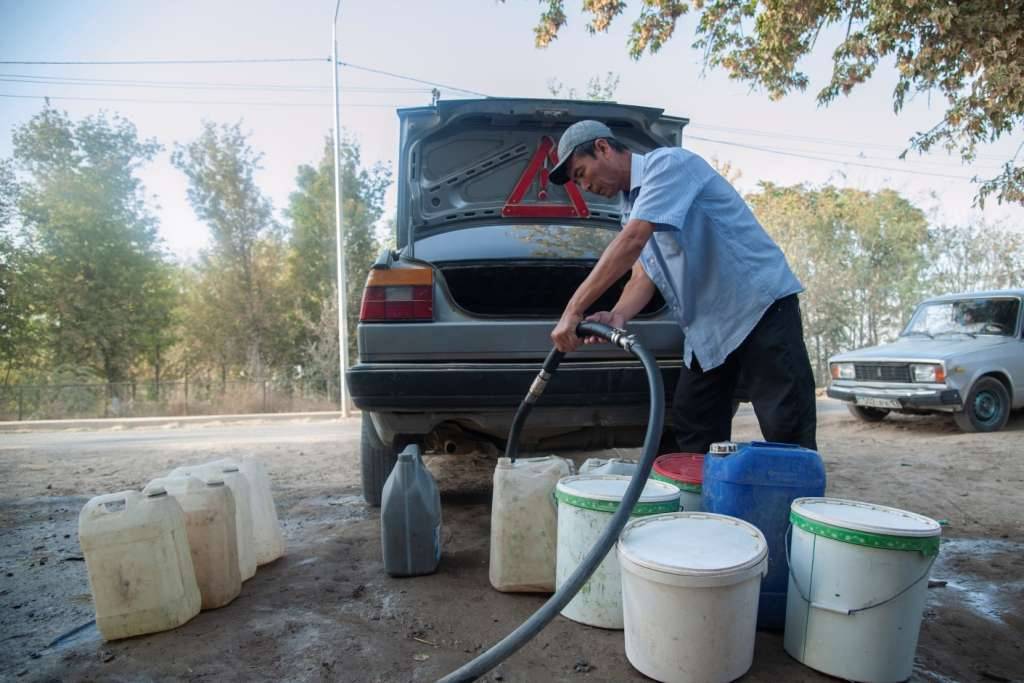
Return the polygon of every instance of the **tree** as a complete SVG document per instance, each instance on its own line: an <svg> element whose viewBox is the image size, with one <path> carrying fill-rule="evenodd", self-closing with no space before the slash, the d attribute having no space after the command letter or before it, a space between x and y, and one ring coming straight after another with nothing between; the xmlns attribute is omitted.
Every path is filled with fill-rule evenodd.
<svg viewBox="0 0 1024 683"><path fill-rule="evenodd" d="M158 294L170 291L169 271L154 219L146 207L143 186L135 174L140 166L151 160L161 147L153 140L140 140L133 124L118 116L97 115L74 122L64 113L48 107L13 132L15 161L28 177L19 194L19 212L24 231L21 243L33 251L23 275L25 289L31 289L33 318L43 329L51 367L77 370L89 368L109 382L128 380L148 341L165 325L174 296ZM22 359L35 352L32 348L19 348Z"/></svg>
<svg viewBox="0 0 1024 683"><path fill-rule="evenodd" d="M189 301L198 307L189 310L189 315L204 322L203 330L191 329L210 341L205 359L218 366L224 379L230 369L243 369L252 377L263 377L268 368L281 365L290 350L281 340L287 336L287 296L281 289L286 264L280 225L274 219L272 205L256 185L255 178L262 156L251 147L239 124L219 125L205 121L200 138L186 145L176 143L171 162L189 178L188 198L197 216L209 226L213 239L213 247L203 254L197 267L199 282L194 284Z"/></svg>
<svg viewBox="0 0 1024 683"><path fill-rule="evenodd" d="M929 236L932 290L935 294L1019 287L1024 279L1024 234L996 225L982 223L962 225L938 225L931 230Z"/></svg>
<svg viewBox="0 0 1024 683"><path fill-rule="evenodd" d="M817 381L823 383L827 375L827 358L838 351L879 342L898 331L925 289L927 231L923 213L893 191L873 193L827 186L815 189L802 185L787 187L762 182L758 192L746 196L753 210L785 254L805 290L801 297L805 334Z"/></svg>
<svg viewBox="0 0 1024 683"><path fill-rule="evenodd" d="M336 263L333 138L325 139L322 157L317 166L303 165L299 167L296 180L297 190L291 194L288 215L292 222L291 241L291 260L292 286L301 308L302 324L296 347L304 350L306 361L314 367L329 367L332 373L319 379L337 383L337 355L333 366L314 361L310 349L325 350L330 342L319 337L324 334L337 334L337 305L331 301L336 295ZM362 166L360 146L355 142L343 139L341 149L343 208L343 228L345 232L346 264L346 297L350 360L356 356L355 333L363 289L369 269L383 247L374 230L384 211L384 195L391 181L391 168L380 164L367 169ZM334 321L333 332L321 319L332 314Z"/></svg>
<svg viewBox="0 0 1024 683"><path fill-rule="evenodd" d="M594 101L613 101L620 81L620 76L608 70L603 80L597 75L591 77L587 82L585 91L582 99ZM547 81L548 90L553 97L563 97L563 92L566 99L577 99L577 89L567 86L556 78L552 78Z"/></svg>
<svg viewBox="0 0 1024 683"><path fill-rule="evenodd" d="M628 52L635 59L657 52L673 35L678 19L692 8L698 13L693 46L703 51L705 67L723 67L730 77L766 90L773 99L808 88L810 79L798 63L812 51L824 29L834 26L846 29L832 51L832 75L816 94L819 104L827 105L872 77L881 61L894 58L899 78L893 94L893 109L898 113L913 94L938 92L946 101L946 110L940 122L910 139L909 148L924 153L936 145L959 152L965 162L974 160L977 146L1018 130L1024 121L1024 4L970 0L962 2L924 2L835 0L812 3L738 0L645 0L629 34ZM982 180L977 198L980 204L991 194L1001 202L1024 203L1024 166L1015 156L1004 164L1001 174ZM591 33L604 32L627 7L625 0L585 0L582 9L592 17L586 29ZM535 31L537 47L547 47L565 23L564 0L550 0Z"/></svg>
<svg viewBox="0 0 1024 683"><path fill-rule="evenodd" d="M31 304L32 298L25 289L30 251L17 238L15 222L19 188L11 159L0 160L0 370L3 374L3 385L9 381L20 351L28 347L32 335Z"/></svg>

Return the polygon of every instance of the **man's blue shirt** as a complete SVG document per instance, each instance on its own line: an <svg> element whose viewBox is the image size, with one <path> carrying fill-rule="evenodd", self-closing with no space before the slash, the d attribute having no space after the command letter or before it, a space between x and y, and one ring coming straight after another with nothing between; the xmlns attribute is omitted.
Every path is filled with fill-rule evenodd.
<svg viewBox="0 0 1024 683"><path fill-rule="evenodd" d="M642 267L661 293L684 332L683 361L689 368L694 355L706 371L718 366L744 341L770 305L778 299L802 291L802 286L789 267L784 254L764 230L737 191L700 156L681 148L659 148L645 155L632 154L630 193L623 195L622 225L633 219L649 221L656 229L641 253Z"/></svg>

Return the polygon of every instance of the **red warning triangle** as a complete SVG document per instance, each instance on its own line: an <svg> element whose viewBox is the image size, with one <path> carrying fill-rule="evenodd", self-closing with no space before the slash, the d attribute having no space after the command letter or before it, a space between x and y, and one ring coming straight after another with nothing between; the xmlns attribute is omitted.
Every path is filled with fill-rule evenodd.
<svg viewBox="0 0 1024 683"><path fill-rule="evenodd" d="M542 136L538 148L507 199L501 215L508 217L572 217L585 218L589 217L589 209L579 190L573 182L566 183L563 187L570 199L571 204L530 203L524 204L523 200L535 179L539 179L538 199L542 201L548 199L549 169L559 162L553 139L548 136Z"/></svg>

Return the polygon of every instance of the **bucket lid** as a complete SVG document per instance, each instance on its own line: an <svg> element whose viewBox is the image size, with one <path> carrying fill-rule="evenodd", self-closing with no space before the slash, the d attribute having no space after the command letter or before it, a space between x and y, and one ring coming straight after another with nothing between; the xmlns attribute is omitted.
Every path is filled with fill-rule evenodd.
<svg viewBox="0 0 1024 683"><path fill-rule="evenodd" d="M555 493L556 500L576 507L606 512L614 512L618 508L632 478L622 475L597 475L585 474L565 477L558 482ZM657 514L679 511L679 491L676 486L648 479L631 514L635 516Z"/></svg>
<svg viewBox="0 0 1024 683"><path fill-rule="evenodd" d="M937 551L942 528L937 521L925 516L895 508L869 503L833 498L797 498L791 505L790 521L796 526L813 534L844 542L885 549L922 551L929 555Z"/></svg>
<svg viewBox="0 0 1024 683"><path fill-rule="evenodd" d="M659 572L684 576L721 577L743 573L759 565L767 557L768 549L764 535L753 525L739 519L724 515L700 512L677 512L630 521L620 536L619 547L620 555L636 565Z"/></svg>
<svg viewBox="0 0 1024 683"><path fill-rule="evenodd" d="M704 454L676 453L659 456L654 463L652 476L659 480L675 484L684 490L695 492L701 492L701 486L703 478L703 470Z"/></svg>

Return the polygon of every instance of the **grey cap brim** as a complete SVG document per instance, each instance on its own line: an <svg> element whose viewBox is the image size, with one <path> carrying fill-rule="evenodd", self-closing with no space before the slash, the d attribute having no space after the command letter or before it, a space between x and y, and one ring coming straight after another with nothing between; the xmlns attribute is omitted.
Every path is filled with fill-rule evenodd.
<svg viewBox="0 0 1024 683"><path fill-rule="evenodd" d="M560 160L551 170L549 174L549 179L553 184L561 186L568 182L568 163L572 156L572 152Z"/></svg>

